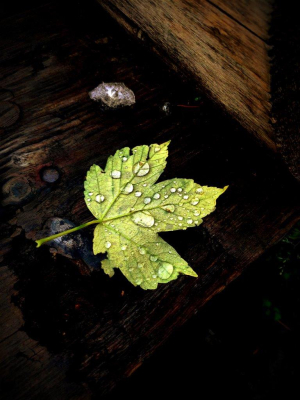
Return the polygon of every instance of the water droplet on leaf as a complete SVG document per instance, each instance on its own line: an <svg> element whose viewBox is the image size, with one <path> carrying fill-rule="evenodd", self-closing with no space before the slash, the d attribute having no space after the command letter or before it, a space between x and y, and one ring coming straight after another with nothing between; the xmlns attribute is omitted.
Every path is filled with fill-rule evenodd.
<svg viewBox="0 0 300 400"><path fill-rule="evenodd" d="M162 279L168 279L172 274L174 269L173 265L166 262L163 262L160 266L158 270L158 276Z"/></svg>
<svg viewBox="0 0 300 400"><path fill-rule="evenodd" d="M124 187L123 192L124 194L128 194L132 192L134 188L132 184L130 183L129 183Z"/></svg>
<svg viewBox="0 0 300 400"><path fill-rule="evenodd" d="M134 174L135 174L140 177L148 174L150 170L150 167L148 163L144 163L140 162L134 165L133 170Z"/></svg>
<svg viewBox="0 0 300 400"><path fill-rule="evenodd" d="M105 197L103 195L100 194L96 195L95 200L95 201L99 203L104 201L105 199Z"/></svg>
<svg viewBox="0 0 300 400"><path fill-rule="evenodd" d="M139 249L139 253L142 255L146 254L146 252L144 248L142 247L140 248Z"/></svg>
<svg viewBox="0 0 300 400"><path fill-rule="evenodd" d="M139 285L143 282L143 279L139 278L138 279L137 278L135 282L138 286Z"/></svg>
<svg viewBox="0 0 300 400"><path fill-rule="evenodd" d="M119 179L121 176L121 172L117 170L115 170L111 172L111 177L114 179Z"/></svg>
<svg viewBox="0 0 300 400"><path fill-rule="evenodd" d="M132 219L134 223L140 226L145 227L151 227L153 226L155 221L153 217L150 213L145 211L146 212L138 212L133 215Z"/></svg>

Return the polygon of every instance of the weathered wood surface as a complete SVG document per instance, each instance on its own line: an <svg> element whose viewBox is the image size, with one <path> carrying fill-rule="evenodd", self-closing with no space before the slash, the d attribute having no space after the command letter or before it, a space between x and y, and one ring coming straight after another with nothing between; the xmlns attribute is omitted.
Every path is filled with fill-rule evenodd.
<svg viewBox="0 0 300 400"><path fill-rule="evenodd" d="M130 21L145 33L163 52L167 54L170 61L180 70L189 75L206 88L210 95L248 129L271 148L275 149L270 122L270 70L267 51L268 47L265 41L253 33L239 22L241 13L246 14L250 8L255 15L259 1L255 1L254 5L246 7L244 2L238 6L238 2L224 2L225 10L235 10L235 19L224 13L222 1L217 2L219 8L212 2L205 0L154 1L134 0L126 2L119 0L99 0L99 3L121 23L125 22L127 26ZM267 34L268 28L267 21L260 18L264 38Z"/></svg>
<svg viewBox="0 0 300 400"><path fill-rule="evenodd" d="M242 25L252 33L256 35L263 40L266 41L269 39L269 29L271 21L271 17L275 0L207 0L212 4L216 6L230 17L236 20L238 24Z"/></svg>
<svg viewBox="0 0 300 400"><path fill-rule="evenodd" d="M243 134L242 129L215 109L204 97L199 109L178 108L175 104L186 104L199 94L170 75L163 65L127 40L111 21L91 8L82 13L81 9L51 3L1 21L1 69L0 74L1 100L4 104L1 115L1 174L2 192L1 227L3 263L0 269L1 343L1 399L38 399L43 398L86 399L109 390L121 379L128 376L168 338L172 331L193 316L205 302L222 290L250 264L286 233L299 217L299 205L295 183L273 155L260 148ZM203 184L231 187L219 202L217 211L207 218L202 226L182 232L169 233L164 236L199 274L199 279L183 277L154 291L144 291L134 288L119 274L110 279L97 269L98 260L92 256L90 246L84 244L79 250L73 246L79 243L90 243L92 232L87 230L80 234L67 250L63 245L54 251L51 247L36 249L33 240L50 218L59 217L79 224L92 218L83 202L83 181L87 170L92 163L104 164L107 157L120 147L164 141L172 139L169 162L163 178L190 177ZM89 99L88 92L102 81L122 81L136 93L137 104L130 108L107 112ZM55 168L61 178L51 185L40 178L45 167ZM169 116L161 111L161 104L166 101L173 103L175 111Z"/></svg>
<svg viewBox="0 0 300 400"><path fill-rule="evenodd" d="M283 129L276 122L286 118L286 111L278 113L277 101L290 104L290 98L281 94L277 89L282 80L277 81L277 74L270 76L270 67L272 63L269 53L275 43L269 33L278 22L273 9L275 1L271 0L203 0L155 1L133 0L128 1L116 0L98 0L99 4L135 37L141 39L172 67L206 89L208 94L258 139L278 153L296 178L300 180L299 154L295 156L295 148L300 149L299 126L293 123ZM291 42L288 34L280 32L281 27L287 32L300 24L290 18L291 27L280 24L278 35L282 33L286 42L292 43L291 51L294 55L292 64L289 56L285 57L286 71L282 76L289 75L289 66L299 62L297 39ZM285 52L281 46L279 51ZM300 85L296 85L298 93ZM281 58L277 57L276 62Z"/></svg>

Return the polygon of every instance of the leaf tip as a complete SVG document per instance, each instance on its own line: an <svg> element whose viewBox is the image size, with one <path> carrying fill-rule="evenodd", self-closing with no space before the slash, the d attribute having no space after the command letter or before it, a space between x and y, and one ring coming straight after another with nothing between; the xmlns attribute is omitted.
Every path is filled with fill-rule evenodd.
<svg viewBox="0 0 300 400"><path fill-rule="evenodd" d="M36 245L37 248L41 247L42 243L42 241L40 240L36 240L35 242L37 246Z"/></svg>
<svg viewBox="0 0 300 400"><path fill-rule="evenodd" d="M161 145L164 146L167 148L168 148L168 147L171 142L171 140L165 142Z"/></svg>

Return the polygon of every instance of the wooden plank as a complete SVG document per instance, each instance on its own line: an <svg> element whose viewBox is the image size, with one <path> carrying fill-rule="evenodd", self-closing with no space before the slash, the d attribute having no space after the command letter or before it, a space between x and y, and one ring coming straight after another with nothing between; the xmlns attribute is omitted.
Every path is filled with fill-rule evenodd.
<svg viewBox="0 0 300 400"><path fill-rule="evenodd" d="M0 269L0 296L1 302L0 306L1 324L0 341L1 351L0 355L1 365L0 386L1 398L5 398L8 392L10 397L17 400L21 394L26 399L37 398L57 398L82 400L87 398L87 393L83 387L73 382L67 382L64 375L68 370L63 371L64 360L61 356L52 354L35 340L29 337L24 330L24 321L21 310L13 304L12 299L16 292L15 287L18 281L17 277L12 272L5 264Z"/></svg>
<svg viewBox="0 0 300 400"><path fill-rule="evenodd" d="M246 27L250 31L265 41L267 41L270 37L269 32L271 20L271 16L273 9L274 0L209 0L210 3L216 6L225 13L239 23Z"/></svg>
<svg viewBox="0 0 300 400"><path fill-rule="evenodd" d="M243 125L255 137L277 152L295 178L300 180L299 150L300 146L298 117L294 110L294 93L300 89L295 70L290 70L290 65L299 65L299 52L297 48L297 22L291 15L286 3L277 0L276 5L273 0L243 0L239 1L219 0L185 0L164 2L135 0L124 2L117 0L98 0L102 7L121 25L136 38L140 39L174 69L206 90L210 97ZM285 48L289 48L289 54L293 54L293 64L289 62L290 56L280 56L286 52ZM272 67L272 79L270 79L270 67ZM292 94L285 95L291 88ZM271 63L269 53L273 54ZM283 36L285 45L281 45Z"/></svg>
<svg viewBox="0 0 300 400"><path fill-rule="evenodd" d="M93 7L86 11L85 17L70 12L70 7L51 3L2 21L0 49L2 55L0 81L2 100L16 105L20 112L16 121L9 124L13 119L4 117L5 124L1 131L0 174L2 185L1 230L4 258L1 274L0 292L2 339L0 374L2 378L2 398L24 400L43 397L64 399L97 396L112 389L119 380L130 375L180 326L192 316L212 297L222 290L248 266L286 233L300 217L296 185L271 153L265 152L243 134L243 130L212 106L204 96L201 108L195 110L175 107L194 98L197 92L176 78L157 60L127 40L106 15L98 14ZM199 279L183 277L154 291L143 291L133 287L119 273L111 280L95 267L98 261L91 255L91 247L80 245L72 237L69 255L62 246L55 251L50 247L36 249L33 240L50 218L57 217L79 224L92 218L83 202L83 182L87 170L93 162L103 166L108 156L120 147L164 141L172 139L169 161L163 178L190 177L203 184L222 186L229 184L230 188L219 202L217 210L198 228L164 234L164 238L171 243L199 274ZM88 92L103 81L122 81L135 92L137 103L134 107L107 112L89 99ZM44 167L55 168L61 177L54 183L47 183L40 177ZM161 111L161 104L170 100L175 111L169 116ZM80 233L80 240L91 243L92 231Z"/></svg>
<svg viewBox="0 0 300 400"><path fill-rule="evenodd" d="M237 21L229 17L221 10L205 0L198 1L192 0L180 0L175 2L168 0L163 2L136 0L125 2L118 0L99 0L100 4L123 25L127 27L132 23L144 32L156 46L161 55L167 55L167 61L206 88L211 97L223 107L247 129L255 136L274 150L276 149L270 123L270 70L267 45L261 38L255 35Z"/></svg>

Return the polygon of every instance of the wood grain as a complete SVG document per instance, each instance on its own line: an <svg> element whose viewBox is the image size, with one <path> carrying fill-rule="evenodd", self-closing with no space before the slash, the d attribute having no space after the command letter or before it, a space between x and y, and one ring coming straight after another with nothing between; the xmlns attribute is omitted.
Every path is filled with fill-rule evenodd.
<svg viewBox="0 0 300 400"><path fill-rule="evenodd" d="M273 9L274 4L274 0L209 0L210 3L218 7L222 11L239 23L245 27L251 32L261 38L262 40L266 41L270 38L269 31Z"/></svg>
<svg viewBox="0 0 300 400"><path fill-rule="evenodd" d="M274 150L276 149L270 123L270 70L268 54L268 47L264 41L236 20L229 17L219 8L212 3L206 1L180 0L175 2L167 0L163 2L136 0L125 2L117 0L99 0L99 3L125 27L132 23L144 32L157 47L161 51L168 56L168 60L179 70L196 80L198 84L205 87L212 98L219 103L235 118L255 136Z"/></svg>
<svg viewBox="0 0 300 400"><path fill-rule="evenodd" d="M2 188L1 213L1 250L4 260L0 269L1 283L1 352L0 357L1 395L3 399L27 400L40 398L89 399L109 391L122 379L129 376L180 326L190 318L211 298L221 291L249 265L282 237L299 218L298 189L275 156L252 142L238 124L227 118L204 97L199 109L179 108L177 104L189 104L198 92L192 86L184 85L163 64L128 40L107 15L96 12L94 7L70 8L70 4L48 3L1 21L0 64L1 99L17 105L20 115L16 122L1 129L0 172ZM162 178L190 177L202 184L221 186L229 185L229 189L219 202L217 210L198 228L169 233L163 236L189 263L199 274L199 279L183 277L154 291L144 291L134 288L119 274L110 280L99 268L99 260L91 254L92 231L83 230L77 238L68 238L71 244L67 251L63 244L36 249L33 241L53 216L79 224L92 218L83 202L83 183L87 169L94 163L104 166L107 157L120 147L163 142L172 138L168 166ZM103 109L89 98L88 92L103 81L122 81L135 92L137 102L133 107L112 111ZM42 180L46 166L59 172L59 179L52 183ZM162 104L167 101L172 104L172 115L162 112Z"/></svg>

